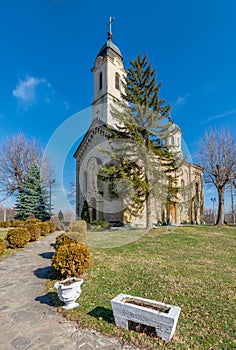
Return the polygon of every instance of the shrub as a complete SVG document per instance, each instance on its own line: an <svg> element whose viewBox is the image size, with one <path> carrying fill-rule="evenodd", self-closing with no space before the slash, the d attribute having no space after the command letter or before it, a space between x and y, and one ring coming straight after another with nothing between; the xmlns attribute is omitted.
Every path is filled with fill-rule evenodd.
<svg viewBox="0 0 236 350"><path fill-rule="evenodd" d="M6 249L6 245L3 239L0 238L0 255L2 255L5 251Z"/></svg>
<svg viewBox="0 0 236 350"><path fill-rule="evenodd" d="M26 228L16 228L8 231L6 238L9 243L9 247L12 248L21 248L25 246L30 240L30 234L27 230Z"/></svg>
<svg viewBox="0 0 236 350"><path fill-rule="evenodd" d="M81 232L68 232L66 233L68 237L72 238L74 242L84 244L86 243L86 239L85 235Z"/></svg>
<svg viewBox="0 0 236 350"><path fill-rule="evenodd" d="M92 221L92 225L97 229L104 229L109 228L110 225L108 221L104 220L98 220L93 222Z"/></svg>
<svg viewBox="0 0 236 350"><path fill-rule="evenodd" d="M30 241L35 241L39 238L41 234L41 230L39 226L39 225L31 223L26 222L26 227L25 227L30 234Z"/></svg>
<svg viewBox="0 0 236 350"><path fill-rule="evenodd" d="M55 226L54 222L50 221L47 221L48 224L50 228L50 233L52 233L56 231L56 224Z"/></svg>
<svg viewBox="0 0 236 350"><path fill-rule="evenodd" d="M21 225L24 225L25 223L25 221L21 220L14 220L16 221L12 221L10 225L12 227L17 227Z"/></svg>
<svg viewBox="0 0 236 350"><path fill-rule="evenodd" d="M81 219L87 221L85 222L89 223L91 222L90 217L88 202L85 200L83 204L81 215Z"/></svg>
<svg viewBox="0 0 236 350"><path fill-rule="evenodd" d="M60 235L56 237L55 247L54 247L56 251L61 245L69 244L74 242L74 240L65 233L64 233L60 234Z"/></svg>
<svg viewBox="0 0 236 350"><path fill-rule="evenodd" d="M77 233L81 238L80 239L81 243L85 243L86 239L87 224L86 221L82 220L77 220L79 221L75 221L71 222L71 223L68 228L68 231L71 232Z"/></svg>
<svg viewBox="0 0 236 350"><path fill-rule="evenodd" d="M52 259L52 266L57 273L63 278L72 277L80 277L91 265L91 257L88 248L84 245L77 243L71 243L66 245L62 245L56 250L55 254Z"/></svg>
<svg viewBox="0 0 236 350"><path fill-rule="evenodd" d="M10 226L10 222L6 221L5 222L3 221L0 222L0 227L4 228L8 228Z"/></svg>
<svg viewBox="0 0 236 350"><path fill-rule="evenodd" d="M28 218L26 221L26 223L33 224L41 223L41 220L40 220L36 218Z"/></svg>
<svg viewBox="0 0 236 350"><path fill-rule="evenodd" d="M50 233L50 227L48 223L49 222L40 222L36 224L40 227L41 233L41 235L45 236L46 234Z"/></svg>

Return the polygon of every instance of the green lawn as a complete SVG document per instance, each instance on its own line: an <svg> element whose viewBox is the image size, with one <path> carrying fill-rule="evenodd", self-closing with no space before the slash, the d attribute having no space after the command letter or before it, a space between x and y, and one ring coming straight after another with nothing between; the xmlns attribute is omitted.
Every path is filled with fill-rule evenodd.
<svg viewBox="0 0 236 350"><path fill-rule="evenodd" d="M235 349L236 345L235 339L236 271L236 228L215 228L204 226L180 227L171 232L164 228L158 228L147 234L137 231L137 240L133 241L135 237L135 231L126 231L119 233L105 232L101 233L93 232L87 234L93 261L93 265L85 277L81 295L79 299L80 307L74 310L65 312L66 316L72 319L76 319L82 327L92 328L110 335L115 335L126 341L152 349L192 349L197 350L212 349ZM127 331L115 326L113 319L110 300L120 293L124 293L147 298L179 306L182 309L174 337L169 343L165 343L157 338L152 338L145 335L131 331ZM54 281L50 281L48 289L57 305L62 305L56 298L52 288ZM117 237L125 242L131 241L131 243L116 247ZM95 247L99 241L101 239L101 246L104 247L105 242L113 248L101 248ZM132 234L132 239L125 237L124 232Z"/></svg>

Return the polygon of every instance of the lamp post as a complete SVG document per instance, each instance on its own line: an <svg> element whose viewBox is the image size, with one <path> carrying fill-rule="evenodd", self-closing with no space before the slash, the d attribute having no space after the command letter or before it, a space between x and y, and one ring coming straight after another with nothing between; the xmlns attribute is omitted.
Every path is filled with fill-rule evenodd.
<svg viewBox="0 0 236 350"><path fill-rule="evenodd" d="M233 177L232 177L230 182L231 198L231 202L232 214L232 218L233 226L235 226L235 215L234 200L234 192L235 182Z"/></svg>
<svg viewBox="0 0 236 350"><path fill-rule="evenodd" d="M49 214L51 218L52 212L52 184L56 183L55 182L55 179L49 179Z"/></svg>
<svg viewBox="0 0 236 350"><path fill-rule="evenodd" d="M214 196L212 199L211 197L211 200L213 204L213 215L214 225L215 223L215 205L214 207L216 199Z"/></svg>

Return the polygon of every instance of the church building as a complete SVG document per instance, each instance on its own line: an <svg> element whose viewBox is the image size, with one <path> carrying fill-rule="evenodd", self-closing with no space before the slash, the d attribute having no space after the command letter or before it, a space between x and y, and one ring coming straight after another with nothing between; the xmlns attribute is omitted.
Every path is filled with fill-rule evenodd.
<svg viewBox="0 0 236 350"><path fill-rule="evenodd" d="M100 170L103 165L108 163L110 159L109 151L110 145L107 139L107 125L111 129L116 129L116 125L111 112L111 109L115 99L119 100L123 87L121 83L123 77L126 76L126 71L123 65L123 58L120 49L112 42L112 33L109 31L107 40L98 53L91 71L94 77L94 95L92 105L92 116L90 126L74 155L76 162L76 215L79 220L85 199L89 203L90 216L92 221L101 220L106 220L112 223L127 223L124 214L124 201L110 198L109 193L108 185L100 180L98 176ZM153 199L152 207L153 217L152 219L154 224L178 224L186 222L193 223L199 223L203 222L203 213L204 209L203 190L202 168L192 163L188 163L184 162L181 168L181 176L179 176L177 185L180 189L175 203L167 207L165 203L161 203L157 200ZM179 127L176 127L176 132L169 137L165 142L179 152L182 153L181 140L181 131ZM130 224L137 227L141 227L146 225L145 209L140 215L134 218Z"/></svg>

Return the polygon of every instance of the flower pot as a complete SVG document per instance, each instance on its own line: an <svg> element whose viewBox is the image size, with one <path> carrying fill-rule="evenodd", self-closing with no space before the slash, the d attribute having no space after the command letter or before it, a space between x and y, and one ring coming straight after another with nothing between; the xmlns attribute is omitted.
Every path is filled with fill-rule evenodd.
<svg viewBox="0 0 236 350"><path fill-rule="evenodd" d="M125 294L121 294L111 300L113 313L116 325L129 330L130 321L140 324L153 327L156 331L156 335L166 341L168 341L172 338L174 334L181 309L177 306L172 305L168 305L163 303L152 300L129 295Z"/></svg>
<svg viewBox="0 0 236 350"><path fill-rule="evenodd" d="M83 279L75 278L76 277L72 277L55 283L54 286L58 291L58 296L60 300L66 304L66 305L63 306L64 309L69 310L79 306L79 303L74 302L78 299L81 293L81 286L83 282Z"/></svg>

